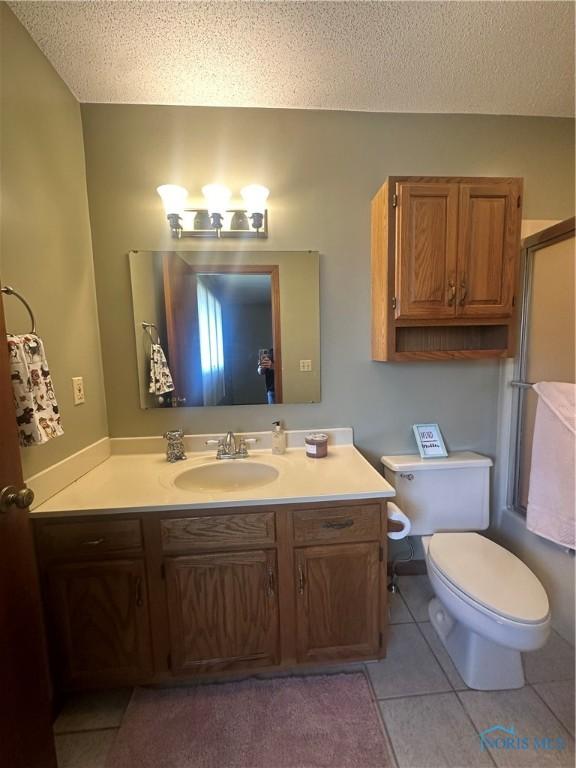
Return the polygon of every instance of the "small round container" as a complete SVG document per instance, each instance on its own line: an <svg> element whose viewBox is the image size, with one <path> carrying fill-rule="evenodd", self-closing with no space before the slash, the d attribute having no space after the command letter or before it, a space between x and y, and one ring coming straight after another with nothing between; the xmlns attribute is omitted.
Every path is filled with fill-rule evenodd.
<svg viewBox="0 0 576 768"><path fill-rule="evenodd" d="M323 433L310 433L305 436L306 457L315 458L323 458L327 456L328 450L328 436Z"/></svg>

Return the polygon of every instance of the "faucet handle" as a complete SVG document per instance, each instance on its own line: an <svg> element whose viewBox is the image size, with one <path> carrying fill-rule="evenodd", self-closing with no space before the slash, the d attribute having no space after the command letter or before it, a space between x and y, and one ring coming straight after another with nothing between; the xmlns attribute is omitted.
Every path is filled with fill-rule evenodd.
<svg viewBox="0 0 576 768"><path fill-rule="evenodd" d="M205 441L205 446L216 446L217 448L216 458L221 458L224 452L225 442L225 437L221 437L216 439L209 439Z"/></svg>
<svg viewBox="0 0 576 768"><path fill-rule="evenodd" d="M238 452L239 455L243 457L247 457L248 453L247 446L258 442L258 438L240 438Z"/></svg>
<svg viewBox="0 0 576 768"><path fill-rule="evenodd" d="M203 443L207 446L214 446L212 445L218 446L224 443L224 438L219 438L217 439L208 439Z"/></svg>

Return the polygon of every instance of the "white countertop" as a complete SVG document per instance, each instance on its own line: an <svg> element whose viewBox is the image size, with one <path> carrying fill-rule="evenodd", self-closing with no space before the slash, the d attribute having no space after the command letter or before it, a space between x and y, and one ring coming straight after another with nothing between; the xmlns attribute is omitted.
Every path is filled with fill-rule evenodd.
<svg viewBox="0 0 576 768"><path fill-rule="evenodd" d="M189 454L189 459L171 464L167 462L164 453L128 453L112 456L31 511L31 517L51 517L73 514L99 514L125 512L142 512L161 509L166 510L217 508L394 497L396 491L366 460L353 445L330 445L328 457L321 459L307 458L303 447L289 448L283 456L272 455L270 450L252 450L248 458L230 460L236 462L255 462L268 464L279 470L278 478L266 485L254 488L222 491L182 490L172 484L178 474L201 465L216 463L214 452L198 451Z"/></svg>

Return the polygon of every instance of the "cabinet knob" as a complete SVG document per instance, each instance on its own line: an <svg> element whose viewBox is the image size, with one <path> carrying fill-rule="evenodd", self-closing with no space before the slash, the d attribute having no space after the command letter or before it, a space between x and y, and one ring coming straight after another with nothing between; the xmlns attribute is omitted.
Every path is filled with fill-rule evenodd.
<svg viewBox="0 0 576 768"><path fill-rule="evenodd" d="M20 509L25 509L31 505L34 500L34 494L33 490L25 486L19 490L13 486L7 486L0 491L0 511L4 512L8 511L10 507L14 506Z"/></svg>
<svg viewBox="0 0 576 768"><path fill-rule="evenodd" d="M462 307L465 303L465 302L467 295L467 286L465 280L462 280L460 285L461 289L461 295L459 303Z"/></svg>
<svg viewBox="0 0 576 768"><path fill-rule="evenodd" d="M448 284L449 295L448 296L448 302L447 300L448 305L452 306L454 303L456 295L456 285L454 281L450 280Z"/></svg>

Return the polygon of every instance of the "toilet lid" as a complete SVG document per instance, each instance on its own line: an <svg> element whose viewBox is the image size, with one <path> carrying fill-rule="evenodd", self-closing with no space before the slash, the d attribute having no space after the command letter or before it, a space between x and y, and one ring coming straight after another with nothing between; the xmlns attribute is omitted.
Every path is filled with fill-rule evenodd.
<svg viewBox="0 0 576 768"><path fill-rule="evenodd" d="M510 552L492 541L476 533L455 533L435 533L430 540L428 554L435 566L455 587L480 604L504 617L521 622L539 622L545 619L549 611L549 605L547 595L539 580L525 564Z"/></svg>

